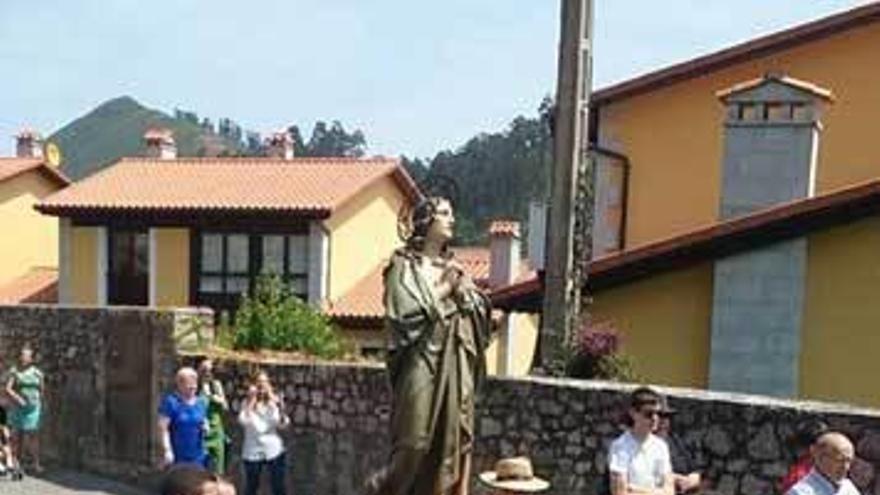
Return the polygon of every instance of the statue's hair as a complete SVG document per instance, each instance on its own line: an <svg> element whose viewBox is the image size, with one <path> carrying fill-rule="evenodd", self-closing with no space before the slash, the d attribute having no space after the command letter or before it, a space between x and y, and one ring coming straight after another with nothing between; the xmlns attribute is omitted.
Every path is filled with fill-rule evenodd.
<svg viewBox="0 0 880 495"><path fill-rule="evenodd" d="M410 215L410 220L411 232L409 236L406 240L406 245L408 249L416 251L423 251L428 232L435 219L436 215L437 209L441 202L451 202L447 199L442 197L435 196L422 199L412 208ZM445 255L448 251L448 245L444 245L441 252Z"/></svg>

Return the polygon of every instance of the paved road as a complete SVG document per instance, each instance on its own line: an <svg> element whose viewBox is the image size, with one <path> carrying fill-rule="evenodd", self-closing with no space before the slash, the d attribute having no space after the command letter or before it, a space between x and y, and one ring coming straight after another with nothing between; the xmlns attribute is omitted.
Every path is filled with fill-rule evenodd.
<svg viewBox="0 0 880 495"><path fill-rule="evenodd" d="M38 478L28 477L19 482L13 482L7 477L0 477L0 494L5 495L149 495L148 492L130 487L120 483L78 472L63 470L51 470Z"/></svg>

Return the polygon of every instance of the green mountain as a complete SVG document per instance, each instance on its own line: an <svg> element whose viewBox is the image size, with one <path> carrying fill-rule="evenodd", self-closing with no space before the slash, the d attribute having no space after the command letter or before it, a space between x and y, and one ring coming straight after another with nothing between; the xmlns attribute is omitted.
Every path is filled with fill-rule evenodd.
<svg viewBox="0 0 880 495"><path fill-rule="evenodd" d="M171 116L144 106L128 95L104 102L87 114L71 122L48 138L61 148L63 156L62 170L75 180L87 176L123 156L142 156L144 152L142 138L145 131L153 125L172 129L180 156L193 156L206 154L206 150L210 150L209 154L238 153L240 145L233 141L214 134L213 126L200 126L198 120Z"/></svg>

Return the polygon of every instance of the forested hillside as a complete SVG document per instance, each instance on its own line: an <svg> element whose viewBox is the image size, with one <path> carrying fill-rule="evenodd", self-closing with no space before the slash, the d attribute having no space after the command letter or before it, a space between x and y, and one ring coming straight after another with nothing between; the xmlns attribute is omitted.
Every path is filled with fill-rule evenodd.
<svg viewBox="0 0 880 495"><path fill-rule="evenodd" d="M458 184L457 225L458 241L467 244L482 242L489 220L498 218L526 219L529 201L546 197L552 146L549 124L550 100L543 101L534 116L516 116L504 130L478 134L457 148L439 151L432 157L401 157L405 167L418 182L431 173L451 178ZM179 156L257 156L265 154L260 135L243 129L231 119L219 119L216 125L207 118L200 118L195 112L176 110L173 116L144 106L126 95L106 102L60 129L49 138L63 149L65 173L77 180L124 156L139 156L143 154L142 135L150 126L163 126L173 130ZM287 128L293 137L296 156L364 156L370 149L365 131L357 129L349 131L338 121L317 121L307 140L295 122Z"/></svg>

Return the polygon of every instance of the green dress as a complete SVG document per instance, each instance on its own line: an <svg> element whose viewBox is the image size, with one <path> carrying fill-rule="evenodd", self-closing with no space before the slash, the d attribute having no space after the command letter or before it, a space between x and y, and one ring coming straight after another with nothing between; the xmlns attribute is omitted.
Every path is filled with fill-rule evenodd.
<svg viewBox="0 0 880 495"><path fill-rule="evenodd" d="M13 390L25 400L25 404L12 409L9 419L9 425L14 431L33 432L38 430L41 422L41 398L43 374L36 366L31 365L24 369L13 368L9 373L14 382Z"/></svg>
<svg viewBox="0 0 880 495"><path fill-rule="evenodd" d="M223 391L222 384L217 380L213 380L203 385L200 393L207 404L207 420L208 426L204 442L206 452L209 459L211 469L218 474L224 474L226 469L226 437L223 419L223 415L225 410L224 403L212 398L217 395L223 395Z"/></svg>
<svg viewBox="0 0 880 495"><path fill-rule="evenodd" d="M384 273L386 321L390 338L389 347L388 370L392 389L392 446L391 461L375 483L377 493L400 495L423 495L446 494L460 481L465 460L473 451L474 431L474 401L476 388L484 373L484 352L490 336L490 304L484 294L476 289L466 289L457 301L450 297L438 302L420 268L420 254L405 249L396 251Z"/></svg>

